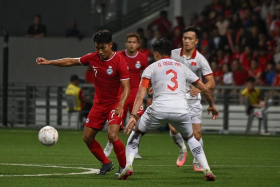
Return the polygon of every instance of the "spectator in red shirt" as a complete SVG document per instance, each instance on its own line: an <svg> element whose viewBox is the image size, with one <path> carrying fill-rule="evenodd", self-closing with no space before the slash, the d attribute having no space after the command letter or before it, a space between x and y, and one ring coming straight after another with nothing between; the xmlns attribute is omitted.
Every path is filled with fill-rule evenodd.
<svg viewBox="0 0 280 187"><path fill-rule="evenodd" d="M151 54L150 50L147 49L147 45L146 41L142 38L140 38L140 43L139 50L138 51L146 56L147 56L147 57L149 60L150 62L151 58Z"/></svg>
<svg viewBox="0 0 280 187"><path fill-rule="evenodd" d="M233 61L235 59L240 59L241 51L240 53L241 49L240 51L240 46L239 45L235 45L234 48L231 60Z"/></svg>
<svg viewBox="0 0 280 187"><path fill-rule="evenodd" d="M161 11L160 14L160 18L157 19L152 22L149 26L149 27L154 26L156 27L159 32L160 32L161 36L166 37L168 37L171 33L172 29L172 25L170 21L169 19L168 21L168 15L167 11Z"/></svg>
<svg viewBox="0 0 280 187"><path fill-rule="evenodd" d="M252 57L252 52L250 46L248 46L244 49L246 50L240 55L240 62L242 66L246 69L249 69L250 65L250 61Z"/></svg>
<svg viewBox="0 0 280 187"><path fill-rule="evenodd" d="M272 61L272 56L268 54L267 53L267 49L265 48L261 48L260 51L258 60L259 62L259 64L263 71L265 71L267 68L267 64L271 59Z"/></svg>
<svg viewBox="0 0 280 187"><path fill-rule="evenodd" d="M278 72L274 79L273 84L273 86L278 87L280 86L280 64L279 62L276 66L276 68Z"/></svg>
<svg viewBox="0 0 280 187"><path fill-rule="evenodd" d="M211 68L213 72L213 74L215 81L215 85L221 85L222 82L223 72L220 70L219 65L217 61L212 61L211 64Z"/></svg>
<svg viewBox="0 0 280 187"><path fill-rule="evenodd" d="M250 68L248 70L248 77L254 77L256 81L256 85L263 85L264 83L262 79L262 75L263 75L261 67L260 67L258 62L257 59L252 59L250 62Z"/></svg>
<svg viewBox="0 0 280 187"><path fill-rule="evenodd" d="M241 65L238 59L234 59L232 62L231 66L233 74L233 85L238 86L242 86L246 84L246 81L248 76L247 72Z"/></svg>

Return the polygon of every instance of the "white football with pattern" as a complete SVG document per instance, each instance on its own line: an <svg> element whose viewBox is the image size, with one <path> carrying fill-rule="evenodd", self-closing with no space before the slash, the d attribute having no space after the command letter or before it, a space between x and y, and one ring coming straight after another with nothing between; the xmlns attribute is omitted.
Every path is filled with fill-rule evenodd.
<svg viewBox="0 0 280 187"><path fill-rule="evenodd" d="M50 126L46 126L41 129L40 130L38 136L38 138L41 143L42 144L46 146L51 146L55 144L58 140L59 135L58 134L57 130L54 127Z"/></svg>

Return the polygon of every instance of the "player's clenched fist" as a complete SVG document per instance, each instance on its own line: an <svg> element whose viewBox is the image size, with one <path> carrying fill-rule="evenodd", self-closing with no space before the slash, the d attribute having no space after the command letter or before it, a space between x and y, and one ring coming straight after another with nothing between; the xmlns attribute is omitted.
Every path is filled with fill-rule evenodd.
<svg viewBox="0 0 280 187"><path fill-rule="evenodd" d="M44 58L39 57L36 59L36 63L39 65L48 65L49 63L49 61Z"/></svg>

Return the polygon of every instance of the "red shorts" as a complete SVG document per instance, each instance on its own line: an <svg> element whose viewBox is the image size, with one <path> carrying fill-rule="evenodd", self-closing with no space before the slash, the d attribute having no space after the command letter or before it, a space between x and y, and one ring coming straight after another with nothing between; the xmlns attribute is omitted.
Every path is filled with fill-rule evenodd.
<svg viewBox="0 0 280 187"><path fill-rule="evenodd" d="M93 106L86 120L85 125L87 127L93 128L95 129L102 130L106 121L108 120L108 125L120 125L120 129L123 129L123 117L118 117L118 116L114 114L116 108L118 104L114 104L116 105L111 105L107 107L104 106L104 108L99 106L97 106L101 108L97 108Z"/></svg>
<svg viewBox="0 0 280 187"><path fill-rule="evenodd" d="M127 100L125 105L124 106L123 119L125 119L127 115L127 113L128 109L131 114L133 107L134 103L137 93L138 92L134 93L133 92L131 93L130 94ZM139 109L137 113L137 115L142 116L144 113L144 109L143 104L142 104Z"/></svg>

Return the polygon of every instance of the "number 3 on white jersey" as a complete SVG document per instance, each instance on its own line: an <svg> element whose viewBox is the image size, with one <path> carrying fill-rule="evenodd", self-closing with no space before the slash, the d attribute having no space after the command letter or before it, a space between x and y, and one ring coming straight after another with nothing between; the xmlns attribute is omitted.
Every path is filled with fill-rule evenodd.
<svg viewBox="0 0 280 187"><path fill-rule="evenodd" d="M167 84L167 88L171 90L171 91L175 91L178 87L177 74L177 72L171 69L167 71L166 70L166 75L170 74L171 73L174 75L171 79L171 80L175 85L173 87Z"/></svg>

